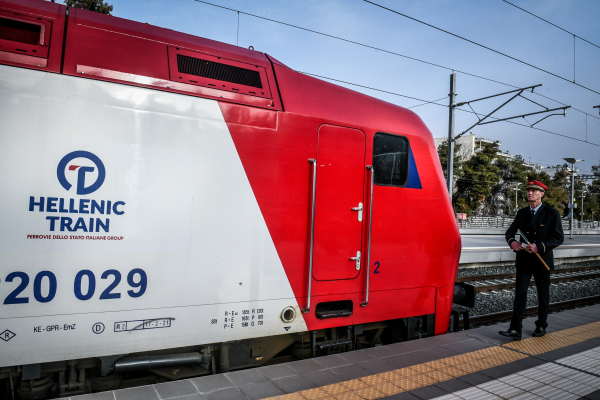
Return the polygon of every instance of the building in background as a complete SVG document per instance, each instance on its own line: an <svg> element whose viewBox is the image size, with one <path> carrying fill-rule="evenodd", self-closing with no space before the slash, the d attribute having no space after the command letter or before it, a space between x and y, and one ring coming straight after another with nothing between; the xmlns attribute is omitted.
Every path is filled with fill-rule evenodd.
<svg viewBox="0 0 600 400"><path fill-rule="evenodd" d="M461 145L461 147L458 153L461 157L461 161L465 161L471 158L475 153L479 151L488 143L493 143L496 141L489 138L479 137L474 134L468 134L470 135L465 135L457 139L456 142ZM437 148L443 142L447 140L445 136L444 138L434 138L435 143ZM497 144L501 145L500 140Z"/></svg>
<svg viewBox="0 0 600 400"><path fill-rule="evenodd" d="M474 155L481 150L487 144L497 142L500 147L502 143L498 140L494 140L490 138L483 137L470 133L472 134L462 136L455 141L460 144L460 150L458 150L458 154L462 162L469 160ZM525 161L523 165L536 171L539 172L543 170L552 176L555 171L554 169L551 175L549 171L544 169L545 167L539 164ZM516 157L507 152L498 151L497 156L512 160ZM441 143L448 139L444 137L442 138L433 138L437 149Z"/></svg>

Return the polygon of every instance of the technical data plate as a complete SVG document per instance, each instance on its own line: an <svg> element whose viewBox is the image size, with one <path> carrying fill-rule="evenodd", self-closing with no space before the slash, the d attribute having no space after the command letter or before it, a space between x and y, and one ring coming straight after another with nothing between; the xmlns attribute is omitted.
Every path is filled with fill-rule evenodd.
<svg viewBox="0 0 600 400"><path fill-rule="evenodd" d="M124 332L128 331L141 330L163 328L167 328L171 327L171 322L174 318L163 318L161 319L137 320L131 321L127 321L115 322L114 327L114 332Z"/></svg>

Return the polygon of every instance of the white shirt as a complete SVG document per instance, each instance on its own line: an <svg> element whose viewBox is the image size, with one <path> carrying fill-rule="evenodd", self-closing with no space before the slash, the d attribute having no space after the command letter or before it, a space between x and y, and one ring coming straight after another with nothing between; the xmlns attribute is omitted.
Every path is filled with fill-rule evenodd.
<svg viewBox="0 0 600 400"><path fill-rule="evenodd" d="M534 211L533 212L533 215L535 215L540 207L541 207L542 203L539 204L541 205L536 206L538 207L533 208L532 209L530 205L530 210Z"/></svg>

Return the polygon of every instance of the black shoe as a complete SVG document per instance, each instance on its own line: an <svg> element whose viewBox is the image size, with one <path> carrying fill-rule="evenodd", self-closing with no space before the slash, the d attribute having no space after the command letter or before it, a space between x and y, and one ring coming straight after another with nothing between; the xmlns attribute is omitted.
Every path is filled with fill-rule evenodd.
<svg viewBox="0 0 600 400"><path fill-rule="evenodd" d="M546 333L546 329L538 326L533 332L532 335L534 337L541 337L545 335Z"/></svg>
<svg viewBox="0 0 600 400"><path fill-rule="evenodd" d="M509 328L508 330L504 331L499 331L499 334L503 336L517 340L521 340L522 335L521 333L516 331L513 329Z"/></svg>

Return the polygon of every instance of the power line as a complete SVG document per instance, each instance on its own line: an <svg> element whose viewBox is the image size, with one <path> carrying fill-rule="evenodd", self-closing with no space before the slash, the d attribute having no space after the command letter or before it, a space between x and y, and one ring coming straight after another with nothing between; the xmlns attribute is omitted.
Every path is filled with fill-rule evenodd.
<svg viewBox="0 0 600 400"><path fill-rule="evenodd" d="M584 41L596 47L600 48L600 46L597 45L573 33L551 22L532 13L505 0L501 0L508 4L521 10L557 28Z"/></svg>
<svg viewBox="0 0 600 400"><path fill-rule="evenodd" d="M448 31L412 17L368 0L362 0L365 2L414 21L430 27L455 37L473 44L498 54L533 68L581 87L597 94L600 94L600 92L594 90L563 77L531 64L496 50L471 40Z"/></svg>
<svg viewBox="0 0 600 400"><path fill-rule="evenodd" d="M371 87L354 83L349 82L336 79L322 76L315 74L310 73L301 71L297 71L297 72L319 78L326 79L332 81L338 82L368 89L397 96L419 101L424 102L423 104L432 104L441 105L434 102L440 100L429 101L397 93ZM443 99L447 97L445 97L441 99Z"/></svg>
<svg viewBox="0 0 600 400"><path fill-rule="evenodd" d="M508 84L462 71L443 66L390 51L350 40L287 23L264 17L238 10L226 7L201 0L194 0L194 1L227 10L243 14L287 26L317 34L365 47L420 62L439 67L445 69L459 72L471 76L501 84L507 86L516 88L517 86ZM353 83L308 73L305 74L330 80L385 93L412 99L423 102L426 104L434 104L440 106L447 107L449 106L437 103L438 100L430 101L370 87ZM578 141L600 147L600 145L590 142L546 130L517 123L513 121L506 121L506 122L522 126L552 134L558 136ZM565 104L543 95L536 93L541 96L563 105ZM474 112L457 108L460 111L481 115ZM578 111L588 115L586 112L573 108Z"/></svg>
<svg viewBox="0 0 600 400"><path fill-rule="evenodd" d="M433 103L443 100L447 98L447 96L445 97L431 101L428 101L414 106L408 107L406 107L410 109Z"/></svg>
<svg viewBox="0 0 600 400"><path fill-rule="evenodd" d="M565 135L550 131L540 128L528 126L529 125L522 124L512 121L503 121L510 123L529 128L552 134L558 136L571 139L571 140L575 140L580 142L589 144L600 147L600 144L592 143L594 142L589 142L586 140L579 139ZM477 113L467 110L456 108L457 110L465 112L474 114L478 116L483 116L484 114ZM447 108L448 106L443 105ZM493 118L496 119L498 118Z"/></svg>
<svg viewBox="0 0 600 400"><path fill-rule="evenodd" d="M353 44L378 51L423 63L451 71L460 73L480 79L485 80L514 88L518 88L518 86L513 85L467 72L433 63L431 62L419 59L388 50L365 44L325 33L306 28L280 21L245 12L212 3L202 0L193 0L196 2L201 3L219 8L246 15L256 18L306 31L323 36ZM536 92L533 93L562 105L566 105L566 104ZM600 118L594 116L586 112L573 107L571 107L572 109L600 120Z"/></svg>
<svg viewBox="0 0 600 400"><path fill-rule="evenodd" d="M428 104L433 104L444 107L449 107L448 105L436 103L440 100L429 101L388 91L367 86L353 83L336 79L313 74L300 71L296 71L304 74L314 76L320 78L342 83L354 86L365 88L371 90L411 99L427 103ZM600 147L600 144L595 143L561 134L543 129L542 128L532 127L528 125L522 124L512 121L503 121L505 122L533 129L552 134L558 136L581 142ZM468 113L474 114L478 116L483 115L472 111L456 108L457 110ZM490 117L496 119L498 118Z"/></svg>
<svg viewBox="0 0 600 400"><path fill-rule="evenodd" d="M280 21L253 14L204 1L202 0L194 0L194 1L235 12L283 25L291 27L324 36L374 50L405 58L437 67L453 71L456 71L474 77L509 86L513 86L488 78L482 77L477 75L451 68L427 61L408 56L388 50L377 47L354 41L333 35L317 31Z"/></svg>

